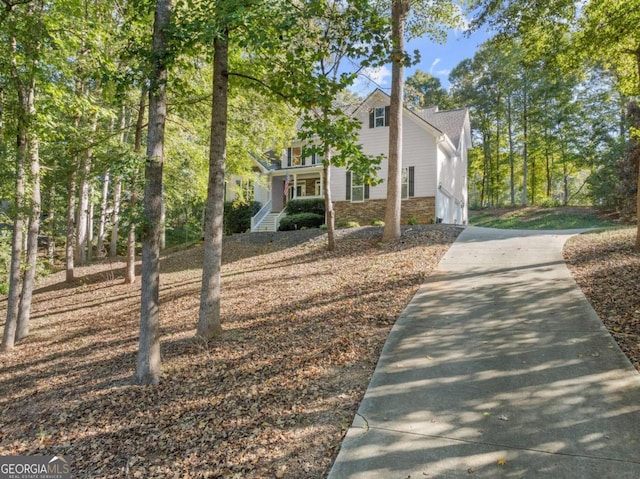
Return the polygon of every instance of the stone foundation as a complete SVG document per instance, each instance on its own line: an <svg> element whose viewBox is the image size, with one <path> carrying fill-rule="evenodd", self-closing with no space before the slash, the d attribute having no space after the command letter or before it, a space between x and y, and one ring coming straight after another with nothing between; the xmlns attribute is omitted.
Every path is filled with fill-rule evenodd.
<svg viewBox="0 0 640 479"><path fill-rule="evenodd" d="M386 200L366 200L361 203L353 203L346 201L335 202L334 205L336 224L345 223L349 221L356 221L362 226L370 225L374 220L384 221ZM408 224L411 218L415 218L418 224L429 224L435 222L435 197L422 197L418 198L410 198L402 200L402 205L401 224Z"/></svg>

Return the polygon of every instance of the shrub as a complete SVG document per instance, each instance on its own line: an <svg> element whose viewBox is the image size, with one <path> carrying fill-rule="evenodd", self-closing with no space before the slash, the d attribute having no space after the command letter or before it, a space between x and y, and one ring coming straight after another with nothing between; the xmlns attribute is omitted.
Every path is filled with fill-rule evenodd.
<svg viewBox="0 0 640 479"><path fill-rule="evenodd" d="M312 199L297 199L291 200L287 203L286 207L286 211L288 215L293 215L301 213L312 213L324 216L325 214L325 206L324 199L320 198L314 198Z"/></svg>
<svg viewBox="0 0 640 479"><path fill-rule="evenodd" d="M226 202L224 206L224 233L228 235L245 232L251 229L251 219L261 208L261 204L258 202L252 201L254 202Z"/></svg>
<svg viewBox="0 0 640 479"><path fill-rule="evenodd" d="M348 221L344 222L340 222L338 225L339 228L355 228L360 227L360 224L356 221Z"/></svg>
<svg viewBox="0 0 640 479"><path fill-rule="evenodd" d="M371 225L374 226L383 226L385 225L384 221L380 220L372 220Z"/></svg>
<svg viewBox="0 0 640 479"><path fill-rule="evenodd" d="M418 224L418 220L414 217L412 217L408 219L408 225L416 225Z"/></svg>
<svg viewBox="0 0 640 479"><path fill-rule="evenodd" d="M312 213L300 213L286 216L281 219L279 230L284 231L298 230L304 228L319 228L324 222L324 215Z"/></svg>

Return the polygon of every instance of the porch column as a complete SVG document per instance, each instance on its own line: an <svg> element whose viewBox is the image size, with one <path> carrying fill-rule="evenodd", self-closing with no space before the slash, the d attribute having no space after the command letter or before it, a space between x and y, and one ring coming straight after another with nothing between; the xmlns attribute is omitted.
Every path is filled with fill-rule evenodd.
<svg viewBox="0 0 640 479"><path fill-rule="evenodd" d="M324 182L324 170L320 170L320 197L323 198L324 198L324 190L323 186Z"/></svg>
<svg viewBox="0 0 640 479"><path fill-rule="evenodd" d="M297 175L298 174L294 173L293 178L293 199L297 199Z"/></svg>

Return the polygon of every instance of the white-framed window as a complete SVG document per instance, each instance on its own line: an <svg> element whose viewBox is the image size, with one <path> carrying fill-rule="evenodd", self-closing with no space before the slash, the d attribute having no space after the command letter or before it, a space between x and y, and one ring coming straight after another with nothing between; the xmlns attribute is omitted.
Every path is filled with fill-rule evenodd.
<svg viewBox="0 0 640 479"><path fill-rule="evenodd" d="M317 196L321 196L322 187L321 182L320 180L315 180L314 189L314 195Z"/></svg>
<svg viewBox="0 0 640 479"><path fill-rule="evenodd" d="M415 196L415 167L413 166L402 168L401 187L401 198L404 199Z"/></svg>
<svg viewBox="0 0 640 479"><path fill-rule="evenodd" d="M401 190L401 197L404 199L409 197L409 169L410 168L406 167L402 169Z"/></svg>
<svg viewBox="0 0 640 479"><path fill-rule="evenodd" d="M359 175L351 173L351 202L363 202L365 198L365 188L364 183L362 179Z"/></svg>
<svg viewBox="0 0 640 479"><path fill-rule="evenodd" d="M376 107L374 110L374 123L375 127L383 127L385 124L385 108L383 107Z"/></svg>
<svg viewBox="0 0 640 479"><path fill-rule="evenodd" d="M369 128L376 128L389 126L389 118L390 106L382 106L380 107L374 107L369 110Z"/></svg>
<svg viewBox="0 0 640 479"><path fill-rule="evenodd" d="M300 146L287 148L287 166L291 167L294 166L298 166L302 165L302 148Z"/></svg>
<svg viewBox="0 0 640 479"><path fill-rule="evenodd" d="M304 182L300 182L294 188L292 183L290 188L289 189L289 199L299 198L302 197L306 196L306 183Z"/></svg>

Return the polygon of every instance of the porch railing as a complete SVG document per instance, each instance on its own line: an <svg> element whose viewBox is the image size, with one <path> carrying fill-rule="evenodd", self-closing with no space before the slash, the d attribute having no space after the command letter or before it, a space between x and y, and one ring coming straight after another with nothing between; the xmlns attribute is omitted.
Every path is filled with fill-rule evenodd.
<svg viewBox="0 0 640 479"><path fill-rule="evenodd" d="M278 231L279 229L280 221L283 216L286 216L286 210L284 209L276 216L275 221L275 231Z"/></svg>
<svg viewBox="0 0 640 479"><path fill-rule="evenodd" d="M255 231L255 229L262 221L271 211L272 201L268 200L263 206L251 219L251 232Z"/></svg>

